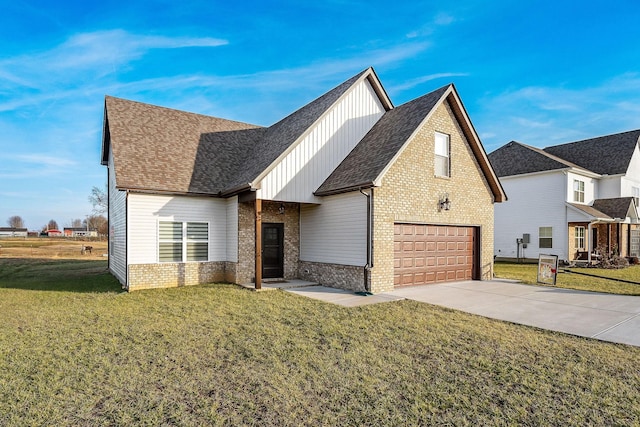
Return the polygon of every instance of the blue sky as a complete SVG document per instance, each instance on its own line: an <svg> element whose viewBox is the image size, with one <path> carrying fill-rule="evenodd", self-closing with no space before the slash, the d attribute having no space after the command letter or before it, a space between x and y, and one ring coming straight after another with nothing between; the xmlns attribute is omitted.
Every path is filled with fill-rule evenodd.
<svg viewBox="0 0 640 427"><path fill-rule="evenodd" d="M92 187L106 184L106 168L99 165L104 95L108 95L262 125L271 124L367 67L373 66L396 106L453 81L488 153L512 139L539 147L640 128L640 3L636 1L452 1L362 1L338 0L315 2L281 1L98 1L0 1L0 225L13 215L21 215L29 229L38 229L54 218L62 228L76 218L83 219L93 209L87 199Z"/></svg>

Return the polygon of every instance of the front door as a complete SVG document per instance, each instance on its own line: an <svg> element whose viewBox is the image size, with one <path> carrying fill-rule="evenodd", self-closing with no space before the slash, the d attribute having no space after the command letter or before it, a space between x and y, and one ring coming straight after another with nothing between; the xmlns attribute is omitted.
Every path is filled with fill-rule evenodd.
<svg viewBox="0 0 640 427"><path fill-rule="evenodd" d="M262 223L262 278L282 278L284 275L284 224L280 223Z"/></svg>

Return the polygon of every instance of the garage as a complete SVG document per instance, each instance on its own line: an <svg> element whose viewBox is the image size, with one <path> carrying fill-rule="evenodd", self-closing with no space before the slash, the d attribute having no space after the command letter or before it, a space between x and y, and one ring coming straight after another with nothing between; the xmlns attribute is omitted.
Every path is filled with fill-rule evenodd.
<svg viewBox="0 0 640 427"><path fill-rule="evenodd" d="M478 251L477 247L478 237L477 227L412 224L396 224L394 226L394 287L476 279Z"/></svg>

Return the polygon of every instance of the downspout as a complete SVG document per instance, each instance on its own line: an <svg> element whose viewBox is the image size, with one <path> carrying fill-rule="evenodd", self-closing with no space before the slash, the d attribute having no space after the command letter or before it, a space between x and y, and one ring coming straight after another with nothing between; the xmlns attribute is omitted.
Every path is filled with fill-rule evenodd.
<svg viewBox="0 0 640 427"><path fill-rule="evenodd" d="M366 263L364 267L364 284L365 294L371 294L370 286L369 285L370 271L373 266L372 251L372 208L373 188L370 189L370 193L366 193L360 187L359 192L367 198L367 226L366 249Z"/></svg>

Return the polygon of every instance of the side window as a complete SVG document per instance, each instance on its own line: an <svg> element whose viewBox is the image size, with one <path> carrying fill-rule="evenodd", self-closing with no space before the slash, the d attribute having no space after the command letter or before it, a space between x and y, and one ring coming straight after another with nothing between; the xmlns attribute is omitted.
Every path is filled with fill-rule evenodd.
<svg viewBox="0 0 640 427"><path fill-rule="evenodd" d="M436 176L445 177L450 177L450 139L448 135L437 132L435 134L435 153L434 170Z"/></svg>
<svg viewBox="0 0 640 427"><path fill-rule="evenodd" d="M539 248L552 248L552 227L539 227Z"/></svg>
<svg viewBox="0 0 640 427"><path fill-rule="evenodd" d="M205 222L189 222L159 221L158 228L158 258L159 262L205 261L208 261L209 233L209 224Z"/></svg>

